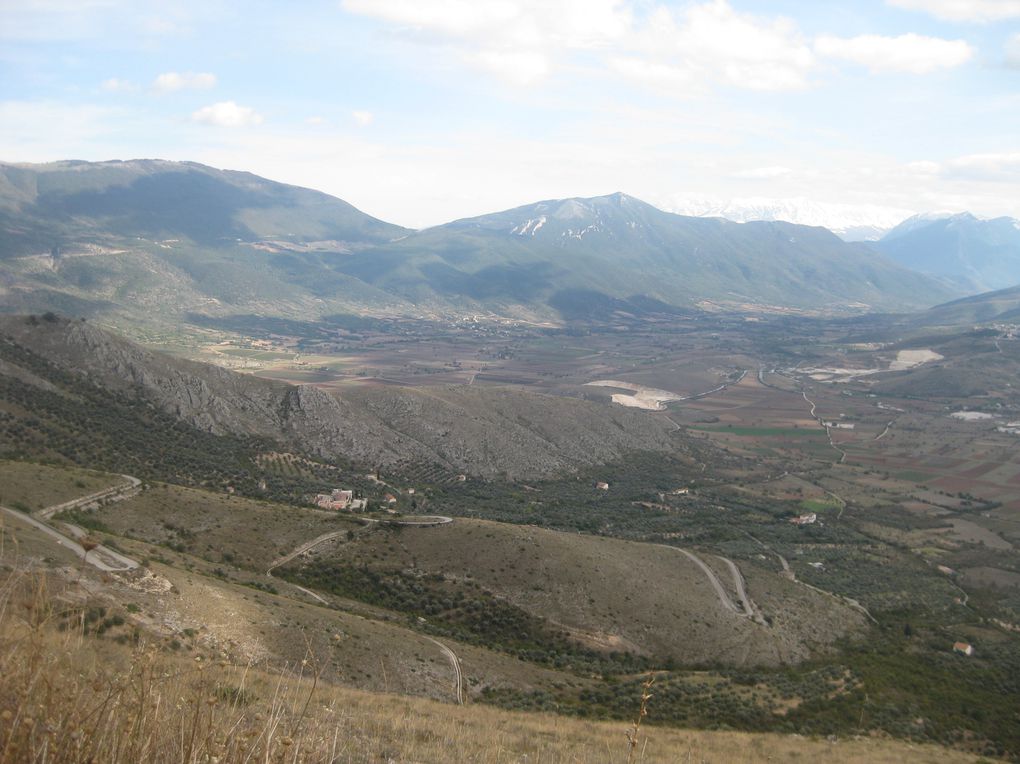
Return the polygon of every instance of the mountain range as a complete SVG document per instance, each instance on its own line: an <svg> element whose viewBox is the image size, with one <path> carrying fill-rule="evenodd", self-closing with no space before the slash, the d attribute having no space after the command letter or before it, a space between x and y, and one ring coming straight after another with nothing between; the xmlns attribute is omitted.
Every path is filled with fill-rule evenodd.
<svg viewBox="0 0 1020 764"><path fill-rule="evenodd" d="M876 245L880 251L903 266L946 280L968 293L1005 289L1020 284L1020 220L1008 217L981 219L968 212L952 214L930 214L911 217L885 235Z"/></svg>
<svg viewBox="0 0 1020 764"><path fill-rule="evenodd" d="M116 316L139 323L182 323L189 315L222 316L253 314L306 319L345 313L430 317L480 315L556 323L580 317L711 308L826 311L909 310L942 302L962 293L941 280L920 275L862 244L846 243L825 229L780 222L736 222L671 214L622 193L587 199L550 200L417 231L380 221L327 194L188 162L134 160L0 166L0 297L6 310Z"/></svg>

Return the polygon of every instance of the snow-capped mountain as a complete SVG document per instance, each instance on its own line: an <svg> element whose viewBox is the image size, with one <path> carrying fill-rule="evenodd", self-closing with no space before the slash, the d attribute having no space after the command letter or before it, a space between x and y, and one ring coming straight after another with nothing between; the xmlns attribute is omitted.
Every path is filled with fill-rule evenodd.
<svg viewBox="0 0 1020 764"><path fill-rule="evenodd" d="M1020 284L1020 220L1010 217L982 219L966 212L956 213L930 213L909 218L887 234L877 243L877 248L892 259L909 268L945 279L971 292L998 290Z"/></svg>
<svg viewBox="0 0 1020 764"><path fill-rule="evenodd" d="M884 234L912 215L914 211L867 204L858 205L820 202L801 197L780 199L761 197L748 197L725 200L679 194L657 200L659 207L678 214L701 217L720 217L736 222L765 221L783 221L803 225L826 227L846 241L871 241L880 239Z"/></svg>
<svg viewBox="0 0 1020 764"><path fill-rule="evenodd" d="M944 221L954 221L967 223L981 219L966 211L959 212L953 211L931 211L913 215L905 219L888 232L883 238L887 237L892 239L926 227L935 222Z"/></svg>

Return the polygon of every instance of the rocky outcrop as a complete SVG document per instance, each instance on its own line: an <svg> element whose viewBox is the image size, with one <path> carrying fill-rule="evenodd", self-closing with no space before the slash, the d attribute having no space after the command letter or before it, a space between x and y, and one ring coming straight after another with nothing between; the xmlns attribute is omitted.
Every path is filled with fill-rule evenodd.
<svg viewBox="0 0 1020 764"><path fill-rule="evenodd" d="M256 435L281 441L294 450L388 466L398 462L432 462L456 471L482 476L543 477L617 459L632 450L672 451L678 448L678 437L668 422L646 413L574 399L499 388L455 387L417 388L365 388L340 396L309 385L292 386L154 352L83 321L27 321L23 318L0 319L0 332L64 369L84 376L96 385L143 398L190 425L215 434Z"/></svg>

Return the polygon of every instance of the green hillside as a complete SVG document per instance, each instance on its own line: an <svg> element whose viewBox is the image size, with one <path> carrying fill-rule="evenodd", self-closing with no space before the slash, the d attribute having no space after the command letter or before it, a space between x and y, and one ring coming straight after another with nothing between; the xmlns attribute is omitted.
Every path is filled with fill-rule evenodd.
<svg viewBox="0 0 1020 764"><path fill-rule="evenodd" d="M0 165L0 305L9 312L55 311L70 315L99 316L121 328L194 326L245 314L308 321L339 314L424 317L486 314L552 322L698 309L767 310L805 309L825 312L906 311L951 298L957 294L943 284L896 265L864 245L846 244L825 229L778 223L737 223L669 214L622 193L598 198L547 201L415 232L370 217L338 198L239 172L219 170L194 163L134 159L94 163L70 161L41 165Z"/></svg>
<svg viewBox="0 0 1020 764"><path fill-rule="evenodd" d="M953 282L969 292L1005 289L1020 283L1020 221L1007 217L984 220L967 213L941 217L916 216L905 221L887 234L876 245L879 251L903 266Z"/></svg>
<svg viewBox="0 0 1020 764"><path fill-rule="evenodd" d="M549 201L436 227L349 258L340 266L346 273L413 301L441 301L456 296L495 311L511 311L516 306L549 306L568 319L582 313L593 303L614 310L641 312L704 305L706 301L736 307L767 305L817 309L874 308L901 310L924 306L933 296L953 294L948 288L895 265L865 246L845 243L826 229L773 222L739 224L721 219L685 217L664 212L632 197L619 193L603 197Z"/></svg>
<svg viewBox="0 0 1020 764"><path fill-rule="evenodd" d="M986 292L939 305L917 315L914 320L917 324L930 327L941 326L968 326L981 323L998 321L1005 322L1017 322L1020 318L1020 285L991 292Z"/></svg>

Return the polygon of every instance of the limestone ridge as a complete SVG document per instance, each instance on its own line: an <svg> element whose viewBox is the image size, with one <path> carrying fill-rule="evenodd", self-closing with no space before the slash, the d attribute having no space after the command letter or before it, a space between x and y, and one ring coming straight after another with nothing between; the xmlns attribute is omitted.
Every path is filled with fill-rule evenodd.
<svg viewBox="0 0 1020 764"><path fill-rule="evenodd" d="M60 368L102 388L143 399L188 424L210 433L260 436L325 457L341 457L372 464L430 462L454 471L482 476L543 477L614 460L636 450L674 452L679 446L674 426L649 414L577 399L497 388L444 387L421 389L363 388L339 395L306 385L295 386L242 374L148 350L84 321L55 320L32 323L19 316L0 319L0 333ZM6 366L0 372L25 384L51 384L25 371Z"/></svg>

